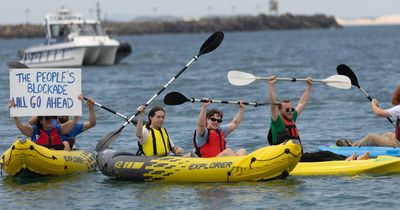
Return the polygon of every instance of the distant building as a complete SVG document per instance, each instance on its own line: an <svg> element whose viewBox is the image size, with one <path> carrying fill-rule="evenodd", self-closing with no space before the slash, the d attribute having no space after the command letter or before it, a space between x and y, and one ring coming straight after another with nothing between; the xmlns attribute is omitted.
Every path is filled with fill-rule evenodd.
<svg viewBox="0 0 400 210"><path fill-rule="evenodd" d="M269 14L274 15L278 15L278 1L276 0L270 0L269 3Z"/></svg>

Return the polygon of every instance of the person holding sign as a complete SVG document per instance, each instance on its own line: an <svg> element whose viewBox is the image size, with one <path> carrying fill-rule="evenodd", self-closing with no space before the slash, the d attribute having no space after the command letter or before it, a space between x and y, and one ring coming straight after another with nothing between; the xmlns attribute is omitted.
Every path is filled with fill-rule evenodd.
<svg viewBox="0 0 400 210"><path fill-rule="evenodd" d="M27 123L22 124L19 117L13 117L15 123L17 127L21 132L23 134L31 138L32 141L39 145L41 145L50 149L61 150L70 150L70 147L68 141L62 141L61 136L66 134L70 132L74 127L77 123L79 119L77 116L70 120L62 124L53 125L52 121L52 117L48 116L39 116L37 121L35 125L31 125ZM13 100L8 100L8 106L11 110L15 105Z"/></svg>
<svg viewBox="0 0 400 210"><path fill-rule="evenodd" d="M90 98L87 101L87 103L89 111L89 120L84 122L78 122L70 132L65 135L61 136L62 140L68 142L71 149L72 149L74 144L75 144L75 137L81 133L95 126L96 124L96 119L95 108L94 110L95 103L94 99ZM67 116L56 116L52 121L53 125L66 123L69 119L69 117ZM30 118L28 122L30 125L34 125L37 121L37 117L35 116ZM83 95L79 95L78 99L82 101L84 100Z"/></svg>
<svg viewBox="0 0 400 210"><path fill-rule="evenodd" d="M166 129L162 127L165 117L165 112L163 108L159 107L155 107L151 109L148 115L148 123L145 125L143 125L144 112L146 107L142 105L137 108L140 113L138 119L136 127L136 135L138 139L138 143L139 149L137 155L143 154L146 156L167 156L171 152L177 155L183 154L183 149L179 147L174 145L170 139Z"/></svg>

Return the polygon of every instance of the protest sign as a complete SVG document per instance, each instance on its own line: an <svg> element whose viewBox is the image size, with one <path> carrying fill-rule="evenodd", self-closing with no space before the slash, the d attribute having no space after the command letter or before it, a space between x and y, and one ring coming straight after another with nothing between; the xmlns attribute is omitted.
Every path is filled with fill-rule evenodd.
<svg viewBox="0 0 400 210"><path fill-rule="evenodd" d="M81 93L81 69L73 69L65 68L61 69L57 68L44 68L42 69L10 69L10 98L14 101L15 107L10 109L10 116L82 116L82 102L77 98Z"/></svg>

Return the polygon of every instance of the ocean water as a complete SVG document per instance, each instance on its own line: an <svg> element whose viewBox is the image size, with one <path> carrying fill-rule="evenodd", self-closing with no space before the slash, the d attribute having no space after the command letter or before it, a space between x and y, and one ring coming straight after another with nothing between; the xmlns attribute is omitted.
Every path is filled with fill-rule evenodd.
<svg viewBox="0 0 400 210"><path fill-rule="evenodd" d="M340 29L244 32L226 33L222 45L211 53L203 55L166 89L150 106L161 105L166 109L166 126L174 143L189 151L192 147L191 141L201 103L187 103L177 106L167 106L163 104L163 96L171 91L177 91L189 98L207 98L223 100L267 101L267 82L256 81L246 86L232 86L227 79L228 70L236 69L260 76L298 77L303 78L310 76L317 79L323 79L336 74L336 66L343 63L349 65L357 75L359 83L371 96L378 99L381 107L389 108L391 95L399 83L400 69L399 33L400 26L380 26L376 27L352 27ZM211 184L139 183L112 180L98 171L87 174L45 178L27 181L4 176L0 180L0 209L153 209L157 208L178 209L226 209L231 208L254 209L393 209L400 204L396 196L400 179L399 175L381 176L361 175L357 176L289 177L285 180L277 180L266 182L216 183ZM120 64L112 66L82 67L82 91L85 96L92 97L100 104L129 116L135 113L137 106L145 103L190 61L211 33L183 34L123 36L117 38L132 45L133 53ZM354 86L349 90L338 89L322 84L315 83L309 102L298 120L299 129L305 151L316 151L318 146L333 143L338 138L359 139L370 132L379 133L394 131L392 126L386 119L373 116L368 99ZM9 115L6 103L9 97L9 72L5 62L17 59L17 50L42 42L42 39L0 39L0 97L4 103L0 108L0 124L1 132L0 151L5 151L20 134ZM247 105L244 118L237 130L229 136L228 146L234 149L245 148L249 151L267 145L266 136L270 121L269 106L252 107ZM118 129L124 120L96 106L97 125L77 138L77 147L92 150L105 133ZM306 86L304 82L282 82L276 84L278 100L288 98L296 105ZM128 125L112 147L119 149L137 151L134 127ZM229 122L238 110L238 105L213 104L209 107L223 110L225 122ZM83 121L88 119L86 105L83 105Z"/></svg>

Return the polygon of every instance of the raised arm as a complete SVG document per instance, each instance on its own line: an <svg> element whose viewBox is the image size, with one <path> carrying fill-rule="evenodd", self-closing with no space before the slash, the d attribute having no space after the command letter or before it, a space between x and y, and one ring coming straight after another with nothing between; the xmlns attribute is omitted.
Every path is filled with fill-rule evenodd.
<svg viewBox="0 0 400 210"><path fill-rule="evenodd" d="M241 100L239 103L239 110L235 116L234 118L229 125L228 129L228 133L230 133L234 131L239 125L242 119L244 114L244 110L245 106L243 104Z"/></svg>
<svg viewBox="0 0 400 210"><path fill-rule="evenodd" d="M269 88L268 92L269 94L269 99L271 106L271 117L273 121L276 121L278 117L279 113L278 106L276 102L276 96L275 92L274 87L275 82L277 81L276 76L272 76L270 80L268 80Z"/></svg>
<svg viewBox="0 0 400 210"><path fill-rule="evenodd" d="M371 108L372 110L377 116L382 117L392 117L392 116L389 111L381 109L382 108L378 107L378 101L375 99L374 98L371 102Z"/></svg>
<svg viewBox="0 0 400 210"><path fill-rule="evenodd" d="M89 98L87 102L89 113L89 120L85 122L84 121L83 127L83 131L84 131L93 127L96 125L96 117L95 110L94 105L95 107L95 101L91 98ZM77 98L82 101L83 100L83 96L81 95Z"/></svg>
<svg viewBox="0 0 400 210"><path fill-rule="evenodd" d="M79 120L81 118L78 116L74 116L73 118L62 124L60 124L62 134L64 135L69 133L75 126Z"/></svg>
<svg viewBox="0 0 400 210"><path fill-rule="evenodd" d="M142 105L137 108L137 111L139 111L139 115L137 121L136 130L136 134L138 142L142 144L145 140L143 134L143 126L144 114L146 107Z"/></svg>
<svg viewBox="0 0 400 210"><path fill-rule="evenodd" d="M206 128L206 123L207 119L206 118L207 108L210 103L207 98L206 100L209 102L204 102L202 103L200 112L197 125L196 131L198 136L203 136L204 133Z"/></svg>
<svg viewBox="0 0 400 210"><path fill-rule="evenodd" d="M13 117L14 122L16 126L20 131L23 134L28 137L31 137L33 133L33 128L30 124L26 123L22 124L19 117ZM7 103L9 109L13 108L14 107L14 103L13 100L9 100Z"/></svg>
<svg viewBox="0 0 400 210"><path fill-rule="evenodd" d="M298 115L300 115L303 109L307 103L312 90L312 78L308 77L307 80L307 87L304 92L298 103L298 104L296 108Z"/></svg>

